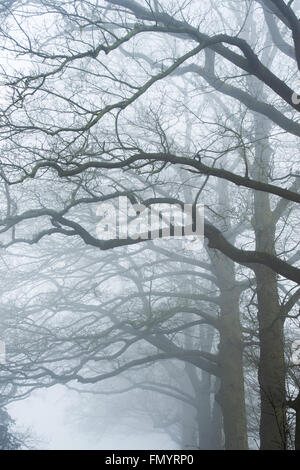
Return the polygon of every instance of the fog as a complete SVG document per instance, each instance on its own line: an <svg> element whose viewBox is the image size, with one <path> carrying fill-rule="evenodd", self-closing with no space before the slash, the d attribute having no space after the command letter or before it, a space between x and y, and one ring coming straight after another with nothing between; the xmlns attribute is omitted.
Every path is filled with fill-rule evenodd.
<svg viewBox="0 0 300 470"><path fill-rule="evenodd" d="M300 77L300 0L183 1L163 0L2 0L0 7L0 450L118 449L216 450L300 450L300 252L299 195Z"/></svg>
<svg viewBox="0 0 300 470"><path fill-rule="evenodd" d="M60 386L56 386L49 391L42 391L34 392L31 397L21 402L16 402L8 408L12 418L16 420L18 431L29 432L35 449L58 450L87 450L116 449L120 450L135 449L177 449L172 440L165 434L157 434L149 422L132 422L124 420L109 427L109 415L99 422L97 432L88 432L87 427L82 429L80 418L76 423L70 410L70 401L74 400L74 407L78 400L78 395L66 390ZM98 403L104 416L107 405L107 400ZM112 409L110 412L113 416Z"/></svg>

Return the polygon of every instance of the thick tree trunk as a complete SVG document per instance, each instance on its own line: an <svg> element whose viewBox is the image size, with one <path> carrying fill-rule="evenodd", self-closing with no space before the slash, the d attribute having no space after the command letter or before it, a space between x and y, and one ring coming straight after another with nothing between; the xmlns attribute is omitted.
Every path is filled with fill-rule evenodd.
<svg viewBox="0 0 300 470"><path fill-rule="evenodd" d="M219 345L220 357L221 381L220 389L218 395L218 400L222 409L224 425L225 441L225 446L226 450L234 449L241 450L248 448L247 437L247 430L243 373L243 355L241 327L240 326L238 304L238 295L235 299L234 293L230 291L226 293L222 292L221 319L220 317L221 328L220 347Z"/></svg>
<svg viewBox="0 0 300 470"><path fill-rule="evenodd" d="M300 450L300 391L296 399L294 400L289 402L288 405L291 408L295 410L296 414L295 433L295 440L294 442L295 450Z"/></svg>
<svg viewBox="0 0 300 470"><path fill-rule="evenodd" d="M214 400L212 414L212 420L211 441L211 449L214 450L219 450L223 449L223 445L222 424L222 412L220 406L216 400Z"/></svg>
<svg viewBox="0 0 300 470"><path fill-rule="evenodd" d="M296 421L295 438L295 450L300 450L300 404L297 410L296 408Z"/></svg>
<svg viewBox="0 0 300 470"><path fill-rule="evenodd" d="M236 286L234 263L223 255L219 253L210 255L214 265L214 271L220 291L220 316L219 320L220 328L219 358L220 368L220 388L216 396L216 398L222 409L225 440L225 450L244 450L248 448L244 384L242 330L241 331L239 304L240 291Z"/></svg>
<svg viewBox="0 0 300 470"><path fill-rule="evenodd" d="M201 381L196 369L193 365L186 363L185 366L185 370L191 385L190 393L194 395L195 399L195 409L183 405L183 441L184 448L191 448L207 450L211 449L212 418L211 399L211 375L205 371L201 371Z"/></svg>
<svg viewBox="0 0 300 470"><path fill-rule="evenodd" d="M300 450L300 402L297 409L296 407L296 422L295 439L295 450Z"/></svg>
<svg viewBox="0 0 300 470"><path fill-rule="evenodd" d="M198 401L197 419L198 447L200 449L207 450L211 450L212 417L211 400L211 376L206 372L202 371L202 379L200 383Z"/></svg>
<svg viewBox="0 0 300 470"><path fill-rule="evenodd" d="M195 408L186 404L181 404L181 411L182 419L180 424L181 430L181 448L184 450L193 450L198 449L198 444L196 424L196 412Z"/></svg>
<svg viewBox="0 0 300 470"><path fill-rule="evenodd" d="M286 449L286 416L285 393L285 372L283 322L281 316L276 273L270 269L258 264L255 269L257 288L258 314L260 347L260 357L258 369L258 377L260 389L261 407L260 432L261 449ZM253 224L255 232L256 250L275 254L275 239L276 223L270 205L270 199L268 193L254 192L254 215ZM268 142L268 126L260 118L256 118L256 158L252 173L261 181L268 181L268 176L270 172L270 162L272 151Z"/></svg>

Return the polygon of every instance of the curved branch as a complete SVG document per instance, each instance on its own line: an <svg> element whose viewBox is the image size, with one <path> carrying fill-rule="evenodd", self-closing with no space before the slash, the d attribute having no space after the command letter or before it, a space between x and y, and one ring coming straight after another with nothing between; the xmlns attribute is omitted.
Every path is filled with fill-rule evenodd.
<svg viewBox="0 0 300 470"><path fill-rule="evenodd" d="M51 168L56 170L59 177L75 176L91 168L106 169L112 169L129 167L135 163L146 161L153 162L153 161L187 166L194 169L197 173L224 179L237 185L260 191L270 193L294 202L300 203L300 194L284 188L281 188L272 184L266 183L251 179L245 176L238 175L222 168L213 168L202 163L199 156L197 160L185 157L179 157L170 153L147 153L141 152L122 161L113 162L111 161L93 161L80 165L76 165L76 168L64 170L60 165L55 162L49 161L42 162L34 166L30 173L28 173L17 181L11 182L7 181L8 185L17 184L28 178L34 178L39 170L45 168Z"/></svg>

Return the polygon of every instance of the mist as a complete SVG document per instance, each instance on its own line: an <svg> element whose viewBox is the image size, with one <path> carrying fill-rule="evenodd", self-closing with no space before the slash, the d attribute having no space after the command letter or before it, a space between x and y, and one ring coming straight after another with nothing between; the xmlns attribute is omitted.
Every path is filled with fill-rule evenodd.
<svg viewBox="0 0 300 470"><path fill-rule="evenodd" d="M0 247L0 450L164 450L188 452L207 450L300 450L300 267L299 180L300 42L300 1L268 0L221 1L125 0L2 0L0 7Z"/></svg>

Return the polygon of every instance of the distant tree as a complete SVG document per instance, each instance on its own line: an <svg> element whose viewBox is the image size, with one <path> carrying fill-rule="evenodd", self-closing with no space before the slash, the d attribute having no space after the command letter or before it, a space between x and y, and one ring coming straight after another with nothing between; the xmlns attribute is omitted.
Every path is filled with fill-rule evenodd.
<svg viewBox="0 0 300 470"><path fill-rule="evenodd" d="M18 437L13 433L12 428L14 421L5 409L1 408L0 411L0 450L19 450L22 444Z"/></svg>

